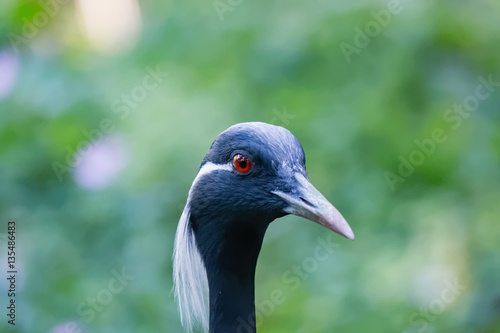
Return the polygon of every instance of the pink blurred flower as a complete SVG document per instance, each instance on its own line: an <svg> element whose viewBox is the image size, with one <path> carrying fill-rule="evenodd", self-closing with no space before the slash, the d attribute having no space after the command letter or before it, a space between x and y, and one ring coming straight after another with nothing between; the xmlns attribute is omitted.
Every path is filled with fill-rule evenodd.
<svg viewBox="0 0 500 333"><path fill-rule="evenodd" d="M14 86L16 82L18 74L18 59L15 53L11 51L3 50L0 53L0 100L8 95Z"/></svg>
<svg viewBox="0 0 500 333"><path fill-rule="evenodd" d="M96 142L91 143L86 147L77 152L78 159L74 171L73 176L77 184L83 188L93 190L100 190L108 186L119 174L123 170L127 163L126 149L124 141L120 138L116 136L108 136Z"/></svg>
<svg viewBox="0 0 500 333"><path fill-rule="evenodd" d="M76 322L72 321L68 321L60 324L56 326L51 329L50 333L80 333L83 331L82 330Z"/></svg>

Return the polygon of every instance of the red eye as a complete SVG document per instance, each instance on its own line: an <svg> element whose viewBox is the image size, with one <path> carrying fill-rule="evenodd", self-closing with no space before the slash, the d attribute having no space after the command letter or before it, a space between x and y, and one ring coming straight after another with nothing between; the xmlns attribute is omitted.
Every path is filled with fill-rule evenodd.
<svg viewBox="0 0 500 333"><path fill-rule="evenodd" d="M251 163L250 159L245 156L240 154L236 154L234 157L233 162L234 167L237 171L241 173L245 173L251 170L252 166L252 161Z"/></svg>

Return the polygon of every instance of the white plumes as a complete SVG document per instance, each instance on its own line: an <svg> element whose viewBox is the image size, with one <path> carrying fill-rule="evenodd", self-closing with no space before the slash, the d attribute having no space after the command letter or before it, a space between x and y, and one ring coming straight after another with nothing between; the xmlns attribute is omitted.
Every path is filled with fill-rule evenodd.
<svg viewBox="0 0 500 333"><path fill-rule="evenodd" d="M189 193L187 202L179 222L176 234L175 241L173 259L173 275L175 296L178 302L181 321L183 325L190 333L195 325L199 325L206 331L208 331L209 318L208 303L208 282L205 267L200 253L198 249L193 231L189 226L190 212L190 202L192 190L200 178L216 170L224 170L228 171L232 170L232 164L217 165L213 163L207 162L203 166L194 180Z"/></svg>
<svg viewBox="0 0 500 333"><path fill-rule="evenodd" d="M175 293L179 306L180 317L182 324L190 332L195 325L199 324L206 330L208 327L208 282L204 265L200 254L198 250L193 232L189 225L189 202L184 209L177 229L175 241L173 273Z"/></svg>

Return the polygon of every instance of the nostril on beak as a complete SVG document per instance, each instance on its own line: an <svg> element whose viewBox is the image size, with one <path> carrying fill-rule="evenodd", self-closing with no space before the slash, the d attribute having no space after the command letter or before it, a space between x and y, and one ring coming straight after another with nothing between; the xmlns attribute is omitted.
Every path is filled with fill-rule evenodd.
<svg viewBox="0 0 500 333"><path fill-rule="evenodd" d="M302 197L300 197L300 200L306 204L314 208L315 208L317 207L310 202L304 198Z"/></svg>

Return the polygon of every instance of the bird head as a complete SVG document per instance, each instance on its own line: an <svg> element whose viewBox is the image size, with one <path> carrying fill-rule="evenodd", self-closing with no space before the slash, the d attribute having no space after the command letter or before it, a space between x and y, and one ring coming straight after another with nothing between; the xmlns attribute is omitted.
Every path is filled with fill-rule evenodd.
<svg viewBox="0 0 500 333"><path fill-rule="evenodd" d="M224 286L238 286L249 285L247 297L253 298L253 282L256 262L267 226L275 219L290 214L300 216L318 223L350 239L354 239L354 234L344 218L324 196L309 182L305 164L305 155L300 143L291 132L281 127L257 122L236 124L219 135L213 143L203 161L189 192L188 199L177 229L174 253L174 274L175 292L179 305L181 321L188 329L197 323L208 328L207 309L209 305L208 292L210 288L210 309L217 307L217 299L221 294L218 290ZM239 306L239 300L234 304L226 304L225 316ZM254 301L248 301L252 307Z"/></svg>
<svg viewBox="0 0 500 333"><path fill-rule="evenodd" d="M198 175L190 191L190 212L195 224L199 219L210 220L219 219L222 212L228 221L248 220L252 223L268 223L277 218L289 214L300 216L318 223L331 230L350 239L354 238L353 232L343 217L327 199L309 182L305 164L305 155L301 144L293 134L285 128L264 123L253 122L234 125L222 133L217 137L203 161Z"/></svg>

